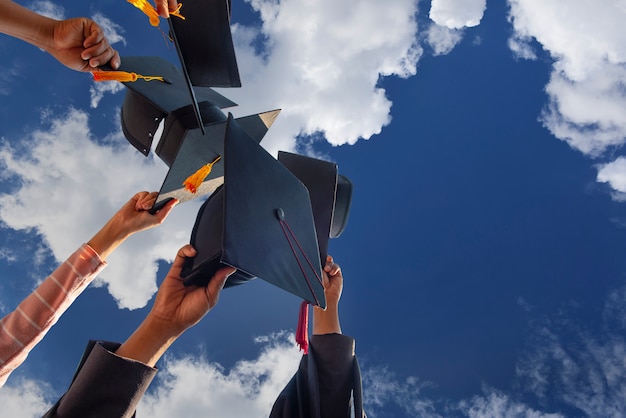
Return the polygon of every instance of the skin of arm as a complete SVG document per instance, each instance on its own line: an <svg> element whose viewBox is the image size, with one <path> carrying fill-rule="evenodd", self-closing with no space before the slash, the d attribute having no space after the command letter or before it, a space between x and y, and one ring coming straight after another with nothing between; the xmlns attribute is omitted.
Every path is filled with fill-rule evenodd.
<svg viewBox="0 0 626 418"><path fill-rule="evenodd" d="M129 201L125 203L112 218L87 242L100 256L104 260L126 239L133 234L153 227L162 224L165 219L178 202L176 199L171 200L159 211L153 215L149 214L149 210L153 205L158 195L157 191L149 193L144 191L135 194Z"/></svg>
<svg viewBox="0 0 626 418"><path fill-rule="evenodd" d="M338 307L342 292L343 286L343 279L340 266L334 262L333 258L329 255L324 266L322 274L323 283L327 304L326 311L318 307L314 307L313 312L314 316L313 323L313 335L319 335L335 333L340 334L342 333L339 320Z"/></svg>
<svg viewBox="0 0 626 418"><path fill-rule="evenodd" d="M22 40L48 52L62 64L76 71L91 71L95 68L108 63L115 69L119 68L121 61L118 53L109 44L101 27L91 19L85 18L73 18L60 21L43 16L10 0L0 0L0 32Z"/></svg>
<svg viewBox="0 0 626 418"><path fill-rule="evenodd" d="M218 270L206 287L190 286L184 286L180 273L186 257L194 257L197 251L190 245L186 245L179 250L170 270L160 287L153 306L150 312L132 335L117 349L116 354L122 357L139 361L152 367L183 332L197 323L217 304L220 293L226 280L237 269L230 267L224 267Z"/></svg>

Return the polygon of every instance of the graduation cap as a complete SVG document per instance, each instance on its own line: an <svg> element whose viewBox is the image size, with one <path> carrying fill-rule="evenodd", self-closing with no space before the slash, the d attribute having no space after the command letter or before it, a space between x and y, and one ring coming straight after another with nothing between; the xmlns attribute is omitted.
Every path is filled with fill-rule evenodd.
<svg viewBox="0 0 626 418"><path fill-rule="evenodd" d="M156 74L163 77L164 81L147 81L140 79L136 81L124 83L128 89L122 106L121 117L122 129L127 140L138 150L147 156L151 150L154 137L161 121L165 119L162 133L159 142L155 148L155 152L170 168L159 193L153 211L158 209L171 198L176 198L181 202L211 193L223 182L222 160L212 166L211 171L194 193L187 191L183 185L186 179L200 169L223 155L223 141L227 117L220 109L235 106L235 103L208 87L193 87L203 123L201 128L195 117L194 107L185 89L184 76L176 66L161 57L124 57L120 70L144 75L149 74ZM263 137L278 115L279 109L236 119L244 131L258 143Z"/></svg>
<svg viewBox="0 0 626 418"><path fill-rule="evenodd" d="M278 152L278 160L296 176L308 189L314 217L320 256L321 261L326 260L329 238L338 238L346 228L351 204L353 187L351 181L345 176L338 174L338 168L336 163L282 151Z"/></svg>
<svg viewBox="0 0 626 418"><path fill-rule="evenodd" d="M311 200L308 189L290 170L268 153L245 132L229 114L225 134L224 167L225 173L224 184L209 197L199 211L191 236L191 243L197 250L196 256L187 259L181 273L186 285L206 285L215 272L224 265L234 266L238 270L226 280L225 287L243 284L256 277L263 279L315 305L325 308L326 303L321 278L321 263Z"/></svg>
<svg viewBox="0 0 626 418"><path fill-rule="evenodd" d="M185 19L168 19L171 38L176 48L181 64L180 69L161 57L123 57L119 71L151 77L162 77L164 81L147 81L143 79L124 83L128 89L122 107L122 129L126 138L134 147L147 156L160 123L165 119L163 133L155 149L156 153L170 168L152 211L156 211L171 198L176 198L181 202L210 193L222 183L223 172L221 159L226 116L221 109L237 105L210 87L241 87L230 27L231 0L198 0L185 3L181 12ZM260 142L280 111L278 109L237 119L239 124L256 142ZM183 184L191 176L200 180L186 190Z"/></svg>

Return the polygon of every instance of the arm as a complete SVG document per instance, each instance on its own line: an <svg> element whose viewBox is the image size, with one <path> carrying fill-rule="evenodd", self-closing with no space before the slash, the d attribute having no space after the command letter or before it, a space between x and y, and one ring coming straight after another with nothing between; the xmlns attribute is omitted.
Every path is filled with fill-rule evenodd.
<svg viewBox="0 0 626 418"><path fill-rule="evenodd" d="M323 283L327 304L326 310L323 310L317 306L313 308L314 317L313 326L313 335L319 335L335 333L342 334L339 319L338 307L342 292L343 286L343 279L340 266L334 263L333 258L329 255L323 270Z"/></svg>
<svg viewBox="0 0 626 418"><path fill-rule="evenodd" d="M22 40L46 51L64 65L78 71L88 71L107 63L116 69L120 64L119 54L110 46L101 27L91 19L85 18L75 18L58 21L38 14L10 0L0 0L0 32Z"/></svg>
<svg viewBox="0 0 626 418"><path fill-rule="evenodd" d="M206 287L190 286L184 286L180 273L186 257L194 257L196 250L190 245L186 245L180 249L172 266L157 294L154 305L147 317L136 330L120 347L116 352L117 355L153 366L177 338L187 329L199 322L205 314L217 304L220 293L226 280L236 269L229 267L224 267L217 271Z"/></svg>
<svg viewBox="0 0 626 418"><path fill-rule="evenodd" d="M44 417L82 416L87 412L99 411L100 416L131 417L156 372L155 365L158 360L178 337L187 329L195 324L216 304L227 277L236 270L228 267L218 270L206 287L184 286L180 273L185 258L196 254L192 246L188 245L180 249L172 266L157 294L153 307L145 319L131 336L120 346L116 346L111 343L101 343L90 344L68 391Z"/></svg>
<svg viewBox="0 0 626 418"><path fill-rule="evenodd" d="M350 337L342 334L339 320L338 307L343 288L343 279L340 266L334 263L333 257L328 256L323 271L323 283L327 304L326 311L314 306L314 321L309 354L303 356L297 372L278 397L273 406L269 418L300 418L304 416L316 416L346 418L350 417L350 399L354 385L360 381L360 375L356 374L358 367L354 353L354 340Z"/></svg>
<svg viewBox="0 0 626 418"><path fill-rule="evenodd" d="M128 201L87 244L83 245L62 264L28 296L21 302L17 309L0 320L0 387L4 384L9 374L25 360L29 352L45 335L72 303L106 265L105 260L110 253L129 236L139 231L153 227L162 223L177 202L173 200L154 216L147 212L156 198L157 193L139 192Z"/></svg>

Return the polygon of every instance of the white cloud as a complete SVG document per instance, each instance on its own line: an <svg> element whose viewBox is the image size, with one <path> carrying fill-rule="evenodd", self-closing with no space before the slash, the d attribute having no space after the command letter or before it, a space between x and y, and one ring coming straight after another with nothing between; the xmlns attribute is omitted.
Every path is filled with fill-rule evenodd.
<svg viewBox="0 0 626 418"><path fill-rule="evenodd" d="M508 41L508 46L511 50L516 58L523 59L533 60L537 59L537 55L534 50L531 44L531 39L526 39L522 37L518 36L511 36Z"/></svg>
<svg viewBox="0 0 626 418"><path fill-rule="evenodd" d="M434 401L427 398L421 393L423 389L433 386L432 384L419 381L416 377L401 378L384 366L362 367L363 392L364 408L369 417L374 418L378 416L385 416L384 412L386 407L391 404L401 409L410 416L417 416L427 418L434 418L442 416L436 410Z"/></svg>
<svg viewBox="0 0 626 418"><path fill-rule="evenodd" d="M284 109L262 144L270 151L294 149L296 136L323 133L331 144L355 143L359 138L368 138L380 132L383 126L389 123L391 102L378 85L379 77L395 75L405 77L415 74L417 62L422 52L416 42L417 26L415 18L418 3L414 0L396 0L385 2L348 0L340 2L325 0L319 2L250 0L252 7L259 12L262 20L262 30L237 25L232 28L243 87L224 91L225 95L239 103L240 107L232 110L241 115L278 108ZM254 46L263 41L264 50L260 54Z"/></svg>
<svg viewBox="0 0 626 418"><path fill-rule="evenodd" d="M562 418L563 415L556 413L544 413L536 410L520 402L514 401L507 395L498 391L491 389L484 395L474 397L467 401L460 402L460 408L469 418L491 418L495 417L504 418Z"/></svg>
<svg viewBox="0 0 626 418"><path fill-rule="evenodd" d="M150 416L154 418L178 416L217 416L226 418L251 417L264 417L268 416L275 399L297 369L302 355L293 341L293 335L284 332L272 336L264 341L260 354L254 360L240 360L228 372L220 365L198 357L172 358L166 359L164 366L159 373L156 389L146 395L138 409L138 416Z"/></svg>
<svg viewBox="0 0 626 418"><path fill-rule="evenodd" d="M583 0L573 0L566 3L556 0L509 0L510 12L509 18L513 25L516 36L528 39L535 38L555 59L555 69L574 81L582 81L588 78L589 74L595 74L598 69L604 68L608 64L613 65L623 63L626 56L626 34L623 29L623 23L626 16L626 11L622 2L611 0L601 0L590 2Z"/></svg>
<svg viewBox="0 0 626 418"><path fill-rule="evenodd" d="M62 20L65 19L65 11L63 7L58 5L53 2L45 0L41 0L39 1L35 1L30 4L29 8L37 13L50 18L58 20Z"/></svg>
<svg viewBox="0 0 626 418"><path fill-rule="evenodd" d="M432 0L429 16L432 21L439 25L452 29L461 29L465 27L473 27L479 25L486 8L486 0Z"/></svg>
<svg viewBox="0 0 626 418"><path fill-rule="evenodd" d="M597 182L608 183L615 191L614 198L621 201L626 200L626 157L619 157L610 163L599 166L597 177Z"/></svg>
<svg viewBox="0 0 626 418"><path fill-rule="evenodd" d="M4 177L14 177L19 190L7 195L0 195L0 220L14 230L35 229L59 263L72 253L81 243L85 242L136 192L142 190L158 190L168 168L159 159L146 159L129 145L118 133L104 141L104 145L97 143L90 133L87 114L77 110L69 110L68 114L50 119L48 130L35 130L25 137L10 141L15 144L29 144L23 149L15 149L6 143L0 146L0 161ZM161 259L171 261L178 248L187 242L200 202L193 201L177 207L162 226L130 237L108 260L109 265L100 275L97 283L106 285L121 307L136 308L144 306L156 290L157 261Z"/></svg>
<svg viewBox="0 0 626 418"><path fill-rule="evenodd" d="M426 40L428 44L432 49L435 56L448 54L462 39L463 32L461 30L451 29L435 24L430 24L427 33Z"/></svg>
<svg viewBox="0 0 626 418"><path fill-rule="evenodd" d="M122 83L115 81L110 81L96 82L94 81L89 90L90 92L90 104L91 108L97 108L100 102L106 93L114 94L126 89Z"/></svg>
<svg viewBox="0 0 626 418"><path fill-rule="evenodd" d="M565 141L574 148L591 157L597 157L606 151L623 145L626 141L626 49L626 32L623 28L623 23L626 19L626 7L623 1L601 0L590 2L582 0L563 2L556 0L509 0L510 9L509 18L515 31L509 42L509 46L518 57L533 59L537 56L532 50L531 44L535 39L554 60L550 81L545 88L550 100L540 118L547 129L558 138ZM612 185L624 182L613 177L608 182ZM604 176L606 172L598 175L598 180ZM622 191L614 195L619 199Z"/></svg>
<svg viewBox="0 0 626 418"><path fill-rule="evenodd" d="M623 321L624 300L619 300L620 310L606 309L603 324L598 328L604 331L598 335L592 335L587 331L581 330L573 320L554 322L545 320L534 332L532 349L525 353L524 358L518 365L517 370L522 387L542 401L548 399L553 402L558 402L581 411L585 416L622 417L626 408L626 341L623 336ZM607 306L615 307L614 296L608 295ZM620 324L618 330L613 327L614 319ZM610 318L617 312L621 312L619 318ZM561 316L572 318L571 313ZM615 294L624 294L623 289Z"/></svg>
<svg viewBox="0 0 626 418"><path fill-rule="evenodd" d="M93 15L92 19L101 26L104 32L105 36L111 45L121 42L126 46L126 41L122 34L125 32L123 27L115 23L110 19L101 13L99 12Z"/></svg>
<svg viewBox="0 0 626 418"><path fill-rule="evenodd" d="M48 402L44 400L46 394L50 389L46 385L39 382L25 380L21 380L11 385L6 385L0 389L0 405L2 405L2 415L7 417L22 418L34 418L41 417L42 413L48 410L52 405Z"/></svg>

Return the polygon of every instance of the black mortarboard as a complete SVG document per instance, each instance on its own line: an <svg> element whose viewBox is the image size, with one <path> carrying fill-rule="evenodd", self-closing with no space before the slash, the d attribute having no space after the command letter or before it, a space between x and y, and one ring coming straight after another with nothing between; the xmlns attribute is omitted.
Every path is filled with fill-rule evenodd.
<svg viewBox="0 0 626 418"><path fill-rule="evenodd" d="M352 184L348 178L338 174L338 167L335 163L282 151L278 152L278 160L296 176L308 189L315 221L320 258L323 262L326 258L329 238L335 238L341 235L346 226L352 199Z"/></svg>
<svg viewBox="0 0 626 418"><path fill-rule="evenodd" d="M304 299L313 304L325 308L326 303L321 278L321 264L309 192L302 182L251 138L229 114L224 141L224 184L211 195L200 209L191 236L191 244L197 249L197 256L187 259L181 275L187 285L206 285L217 269L224 265L235 267L238 271L228 278L225 287L244 283L256 277L260 278Z"/></svg>
<svg viewBox="0 0 626 418"><path fill-rule="evenodd" d="M144 75L148 74L163 77L165 82L140 80L124 83L128 88L122 107L121 118L123 131L129 142L146 156L150 151L153 139L160 122L165 119L162 135L155 149L156 153L170 168L155 204L155 210L172 197L182 202L210 193L222 182L223 170L221 161L214 165L211 172L195 194L184 189L183 182L204 165L212 162L217 157L222 155L226 116L220 109L237 105L208 87L194 87L195 96L199 102L199 107L204 125L204 133L200 130L194 115L193 108L184 87L184 78L177 67L160 57L124 57L120 70ZM261 140L277 116L280 111L275 110L244 117L236 119L243 130L257 142Z"/></svg>
<svg viewBox="0 0 626 418"><path fill-rule="evenodd" d="M169 19L172 38L176 45L182 65L187 71L192 86L221 87L241 87L241 85L230 26L231 0L190 0L184 2L180 12L184 15L185 20L174 18Z"/></svg>

